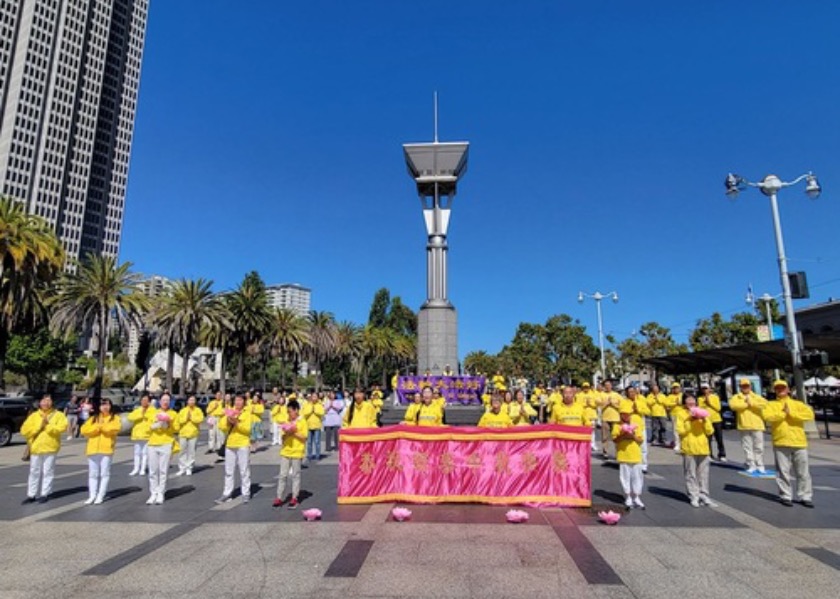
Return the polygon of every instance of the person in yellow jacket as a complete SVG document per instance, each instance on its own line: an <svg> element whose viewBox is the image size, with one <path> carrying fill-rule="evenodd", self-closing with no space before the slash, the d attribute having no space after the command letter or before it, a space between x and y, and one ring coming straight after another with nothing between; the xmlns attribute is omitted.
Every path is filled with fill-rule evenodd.
<svg viewBox="0 0 840 599"><path fill-rule="evenodd" d="M710 448L709 437L713 431L713 426L709 412L706 408L698 407L698 401L692 392L686 391L683 395L684 409L679 415L677 422L677 433L681 439L681 448L686 489L692 507L698 507L702 504L712 507L717 506L710 498L709 489ZM706 410L706 415L697 410Z"/></svg>
<svg viewBox="0 0 840 599"><path fill-rule="evenodd" d="M302 406L301 415L306 422L308 430L307 448L306 455L307 461L316 461L321 459L321 437L325 412L324 406L316 392L312 392Z"/></svg>
<svg viewBox="0 0 840 599"><path fill-rule="evenodd" d="M357 387L354 391L353 400L345 411L343 418L342 428L352 429L353 428L372 428L377 427L375 409L365 398L365 393L361 388Z"/></svg>
<svg viewBox="0 0 840 599"><path fill-rule="evenodd" d="M625 505L629 508L637 507L645 510L645 506L641 499L641 495L643 491L644 477L642 470L642 453L641 446L645 436L644 423L642 417L635 413L635 407L633 402L628 400L621 400L619 407L620 420L612 425L612 437L616 446L616 459L619 463L620 479L625 496Z"/></svg>
<svg viewBox="0 0 840 599"><path fill-rule="evenodd" d="M600 395L599 400L599 406L601 410L602 431L601 438L602 455L604 459L608 459L608 442L614 438L612 432L615 425L620 421L619 408L622 399L621 395L616 392L612 389L612 382L608 380L603 382L603 391Z"/></svg>
<svg viewBox="0 0 840 599"><path fill-rule="evenodd" d="M178 413L179 429L179 443L180 447L179 462L179 469L175 476L187 475L191 476L194 468L197 442L200 432L200 426L204 419L204 414L201 409L196 404L196 396L188 397L186 406Z"/></svg>
<svg viewBox="0 0 840 599"><path fill-rule="evenodd" d="M146 474L148 459L147 445L151 434L151 427L157 410L151 406L151 399L148 394L144 394L140 399L140 405L130 412L128 416L128 420L132 425L131 438L133 446L134 467L128 476L134 476L138 475L142 476Z"/></svg>
<svg viewBox="0 0 840 599"><path fill-rule="evenodd" d="M804 507L813 508L813 493L808 456L808 444L803 423L814 420L815 416L812 408L806 404L791 397L787 383L778 379L774 384L776 399L768 403L764 410L764 418L771 425L771 429L777 473L776 479L780 494L780 502L786 506L791 506L793 502L792 486L790 476L792 466L797 482L797 499Z"/></svg>
<svg viewBox="0 0 840 599"><path fill-rule="evenodd" d="M277 392L275 394L275 402L270 411L270 415L272 424L272 446L281 444L282 435L281 426L288 422L288 414L287 401L284 393Z"/></svg>
<svg viewBox="0 0 840 599"><path fill-rule="evenodd" d="M251 442L250 447L251 453L255 453L259 447L259 442L262 440L264 433L262 421L262 417L265 412L265 404L259 392L254 392L252 396L250 391L246 393L245 409L252 417L252 429L250 437Z"/></svg>
<svg viewBox="0 0 840 599"><path fill-rule="evenodd" d="M150 494L147 504L163 504L165 495L169 466L173 448L180 425L178 419L178 413L170 409L171 399L170 394L164 393L159 400L159 408L155 414L153 422L150 426L151 432L148 443L149 480Z"/></svg>
<svg viewBox="0 0 840 599"><path fill-rule="evenodd" d="M443 426L443 418L444 414L439 404L434 403L433 398L433 393L431 388L425 387L422 392L422 404L417 413L415 421L418 426Z"/></svg>
<svg viewBox="0 0 840 599"><path fill-rule="evenodd" d="M525 401L525 395L523 389L518 389L515 394L514 402L509 407L508 413L514 426L527 426L532 424L533 419L537 419L537 411Z"/></svg>
<svg viewBox="0 0 840 599"><path fill-rule="evenodd" d="M89 497L84 503L86 505L103 503L106 495L110 478L110 470L117 436L121 429L121 419L113 411L113 407L109 399L100 399L98 407L94 403L94 412L86 421L82 427L81 434L87 438L86 455L88 460L89 480Z"/></svg>
<svg viewBox="0 0 840 599"><path fill-rule="evenodd" d="M39 409L28 415L21 428L21 434L25 437L30 449L30 466L27 489L27 496L23 503L46 502L52 490L56 456L61 446L62 434L68 429L68 421L64 414L54 409L51 395L44 395L39 403Z"/></svg>
<svg viewBox="0 0 840 599"><path fill-rule="evenodd" d="M370 396L371 403L373 404L377 411L377 418L379 419L382 409L384 405L384 394L379 384L374 384Z"/></svg>
<svg viewBox="0 0 840 599"><path fill-rule="evenodd" d="M700 386L701 393L697 400L698 406L702 409L709 411L709 419L713 427L713 432L709 439L710 450L713 437L717 447L717 460L721 462L726 462L727 460L723 437L723 425L721 413L721 402L719 396L712 392L711 386L707 383L702 383Z"/></svg>
<svg viewBox="0 0 840 599"><path fill-rule="evenodd" d="M634 413L640 416L647 427L648 418L650 415L650 411L647 400L633 384L626 388L625 393L627 400L632 401L634 406ZM642 472L647 474L648 468L648 451L647 432L642 442Z"/></svg>
<svg viewBox="0 0 840 599"><path fill-rule="evenodd" d="M598 395L593 391L589 382L584 381L575 397L576 401L580 402L584 408L584 413L591 425L597 424L598 416ZM595 435L595 431L593 431L592 448L596 449Z"/></svg>
<svg viewBox="0 0 840 599"><path fill-rule="evenodd" d="M225 415L219 422L220 428L226 433L224 485L222 495L214 501L219 504L231 501L234 488L236 470L238 469L240 477L240 491L243 503L248 503L250 499L251 482L250 463L250 449L253 427L260 417L253 410L249 409L242 394L238 393L234 396L233 407L225 409Z"/></svg>
<svg viewBox="0 0 840 599"><path fill-rule="evenodd" d="M583 403L576 400L575 392L573 387L568 386L563 388L563 402L553 405L549 419L549 424L558 424L574 426L591 426L591 421L587 414L587 410Z"/></svg>
<svg viewBox="0 0 840 599"><path fill-rule="evenodd" d="M206 454L215 453L223 446L224 438L219 429L217 412L223 410L224 402L223 397L221 392L216 392L214 398L209 401L206 410L206 420L208 431L208 446Z"/></svg>
<svg viewBox="0 0 840 599"><path fill-rule="evenodd" d="M499 390L497 391L503 392L507 390L506 379L504 375L502 375L501 371L497 371L495 375L493 375L491 380L494 390Z"/></svg>
<svg viewBox="0 0 840 599"><path fill-rule="evenodd" d="M414 393L412 403L408 407L405 413L404 419L400 424L409 425L415 425L416 423L417 414L422 404L422 401L420 393Z"/></svg>
<svg viewBox="0 0 840 599"><path fill-rule="evenodd" d="M652 444L663 446L666 442L668 427L667 396L661 392L660 386L656 383L652 383L650 392L647 397L651 412L651 429L648 440Z"/></svg>
<svg viewBox="0 0 840 599"><path fill-rule="evenodd" d="M739 384L740 392L732 396L729 402L729 406L736 414L737 428L741 436L741 443L745 456L747 473L751 474L755 473L766 474L764 462L764 434L766 426L763 416L763 412L767 404L767 399L753 392L750 380L744 377Z"/></svg>
<svg viewBox="0 0 840 599"><path fill-rule="evenodd" d="M485 428L505 428L513 426L513 422L507 412L502 409L502 401L499 395L495 395L491 401L490 411L483 413L477 425L478 427Z"/></svg>
<svg viewBox="0 0 840 599"><path fill-rule="evenodd" d="M283 443L280 452L280 469L276 494L272 504L276 509L284 504L284 495L287 479L291 477L292 488L288 503L288 509L297 509L299 502L301 471L302 463L305 452L309 433L306 419L299 415L299 403L294 400L287 403L288 421L282 425Z"/></svg>

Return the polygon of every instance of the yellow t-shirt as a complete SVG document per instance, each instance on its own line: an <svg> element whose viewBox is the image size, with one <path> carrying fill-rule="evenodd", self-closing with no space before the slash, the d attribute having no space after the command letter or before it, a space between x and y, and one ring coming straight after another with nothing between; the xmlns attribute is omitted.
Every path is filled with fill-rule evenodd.
<svg viewBox="0 0 840 599"><path fill-rule="evenodd" d="M52 453L58 452L60 448L62 435L68 427L68 422L64 414L53 409L47 413L48 424L42 430L43 416L44 412L39 409L28 416L21 428L21 433L27 440L30 446L30 450L33 455Z"/></svg>
<svg viewBox="0 0 840 599"><path fill-rule="evenodd" d="M443 412L439 405L432 404L428 405L422 404L421 405L417 419L418 426L443 426Z"/></svg>
<svg viewBox="0 0 840 599"><path fill-rule="evenodd" d="M804 429L804 422L814 420L815 416L812 408L803 402L790 398L787 398L768 402L764 412L764 417L771 426L772 437L774 446L802 449L808 446L807 438ZM789 413L783 411L787 405Z"/></svg>
<svg viewBox="0 0 840 599"><path fill-rule="evenodd" d="M503 409L497 415L492 412L485 412L480 419L477 425L478 427L489 428L504 428L513 426L511 418Z"/></svg>
<svg viewBox="0 0 840 599"><path fill-rule="evenodd" d="M301 417L305 419L307 424L308 430L321 430L323 427L322 423L325 412L323 404L320 401L312 402L308 400L303 403L301 410Z"/></svg>
<svg viewBox="0 0 840 599"><path fill-rule="evenodd" d="M689 410L683 410L680 414L676 421L676 425L677 433L680 437L680 448L682 454L692 456L703 456L710 455L710 448L708 438L714 431L713 425L710 418L700 419L691 418Z"/></svg>
<svg viewBox="0 0 840 599"><path fill-rule="evenodd" d="M165 411L169 418L168 422L158 420L160 414L164 411L159 409L155 414L155 418L151 426L151 433L148 442L148 446L160 446L173 444L180 428L177 412L171 409ZM161 425L156 427L157 423Z"/></svg>
<svg viewBox="0 0 840 599"><path fill-rule="evenodd" d="M367 401L362 401L360 405L353 402L346 408L343 419L343 428L373 428L377 426L376 421L376 413L375 409L371 403Z"/></svg>
<svg viewBox="0 0 840 599"><path fill-rule="evenodd" d="M713 424L722 421L721 413L721 403L720 398L715 394L713 393L708 396L702 395L698 397L698 406L709 411L709 419Z"/></svg>
<svg viewBox="0 0 840 599"><path fill-rule="evenodd" d="M156 409L150 405L145 410L141 407L136 408L128 415L128 419L133 425L131 435L131 441L138 441L149 440L151 433L151 425L155 420Z"/></svg>
<svg viewBox="0 0 840 599"><path fill-rule="evenodd" d="M604 422L613 423L620 421L620 417L618 408L622 399L621 395L614 391L601 393L600 404L602 408L602 418Z"/></svg>
<svg viewBox="0 0 840 599"><path fill-rule="evenodd" d="M616 459L619 463L637 464L642 462L642 454L641 445L645 437L645 433L644 422L641 416L632 413L629 424L636 425L632 438L622 434L621 428L622 422L613 423L611 429L611 434L617 448Z"/></svg>
<svg viewBox="0 0 840 599"><path fill-rule="evenodd" d="M537 412L530 404L514 402L509 405L508 412L510 419L515 426L527 426L531 425L530 417L537 417Z"/></svg>
<svg viewBox="0 0 840 599"><path fill-rule="evenodd" d="M294 433L290 432L283 432L283 437L282 446L280 450L280 456L292 459L303 459L306 447L306 439L308 435L308 426L306 420L299 416L295 422L295 428ZM302 437L302 440L297 437Z"/></svg>
<svg viewBox="0 0 840 599"><path fill-rule="evenodd" d="M591 424L585 409L579 402L575 402L570 405L562 403L553 407L549 420L549 424L557 424L575 426L590 426Z"/></svg>
<svg viewBox="0 0 840 599"><path fill-rule="evenodd" d="M763 416L763 412L768 403L765 398L757 394L751 392L745 395L741 393L734 394L729 402L730 408L736 413L737 423L737 429L742 430L763 431L766 427Z"/></svg>
<svg viewBox="0 0 840 599"><path fill-rule="evenodd" d="M185 406L178 414L179 424L179 437L189 439L198 437L200 430L199 425L204 421L204 415L202 411L199 407L195 406L191 409Z"/></svg>

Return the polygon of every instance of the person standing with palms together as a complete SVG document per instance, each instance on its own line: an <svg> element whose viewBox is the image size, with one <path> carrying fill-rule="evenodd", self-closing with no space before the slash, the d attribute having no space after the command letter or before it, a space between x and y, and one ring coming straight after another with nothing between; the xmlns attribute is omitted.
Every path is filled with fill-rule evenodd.
<svg viewBox="0 0 840 599"><path fill-rule="evenodd" d="M98 407L82 426L81 433L87 440L86 454L88 459L89 473L89 497L84 503L86 505L103 503L106 495L110 478L110 470L117 436L121 429L121 419L113 413L111 401L107 399L101 399Z"/></svg>

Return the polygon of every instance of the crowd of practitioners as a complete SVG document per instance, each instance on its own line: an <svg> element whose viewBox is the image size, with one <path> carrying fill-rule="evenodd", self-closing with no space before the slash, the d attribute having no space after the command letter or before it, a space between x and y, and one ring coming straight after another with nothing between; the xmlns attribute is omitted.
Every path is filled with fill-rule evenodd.
<svg viewBox="0 0 840 599"><path fill-rule="evenodd" d="M333 391L303 394L274 390L267 402L259 393L218 394L202 409L191 396L181 410L173 410L169 394L164 393L155 401L146 394L130 414L133 466L130 476L148 476L149 494L147 505L163 504L171 465L178 465L174 476L192 476L195 468L197 440L206 429L209 454L215 453L224 459L223 489L216 503L232 501L238 472L242 503L251 501L250 457L268 435L271 446L279 446L279 480L273 506L294 509L299 505L301 469L322 458L322 435L326 453L338 450L338 428L370 428L380 425L384 394L377 385L369 393L357 388L349 399ZM645 508L642 497L649 445L666 445L682 455L686 489L691 506L715 506L709 494L709 466L712 458L726 462L720 400L708 385L701 385L698 395L674 382L666 395L654 384L646 395L631 385L619 394L608 380L596 388L585 382L578 387L533 388L527 398L524 389L507 389L502 381L496 382L482 398L486 407L477 425L492 428L546 424L593 427L591 451L609 460L611 448L619 465L620 479L627 508ZM65 433L72 439L75 427L87 441L86 452L89 468L89 494L85 504L101 504L106 498L116 440L122 425L109 400L71 402L63 412L54 409L50 395L42 397L38 409L29 416L21 429L30 450L30 472L25 503L46 502L52 490L55 460ZM814 507L804 423L815 418L810 406L791 397L786 381L774 381L775 401L769 401L753 391L750 379L741 379L739 392L728 403L735 413L748 473L765 474L763 433L770 424L780 497L783 505L792 506L794 497L805 507ZM447 402L433 386L427 385L411 399L402 424L410 426L445 426ZM796 494L792 489L791 472L796 479Z"/></svg>

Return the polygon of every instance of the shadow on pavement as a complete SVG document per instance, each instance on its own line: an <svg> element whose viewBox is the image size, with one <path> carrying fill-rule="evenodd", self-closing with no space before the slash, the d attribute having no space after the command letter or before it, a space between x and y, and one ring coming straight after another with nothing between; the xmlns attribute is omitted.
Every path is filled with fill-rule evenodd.
<svg viewBox="0 0 840 599"><path fill-rule="evenodd" d="M88 486L80 486L66 489L62 489L57 491L52 492L49 497L50 500L58 499L69 496L88 492Z"/></svg>
<svg viewBox="0 0 840 599"><path fill-rule="evenodd" d="M180 487L168 489L165 493L165 499L170 500L190 493L196 490L193 485L185 485Z"/></svg>
<svg viewBox="0 0 840 599"><path fill-rule="evenodd" d="M116 499L135 493L143 491L142 487L135 486L130 487L126 487L112 490L107 493L106 497L111 500Z"/></svg>
<svg viewBox="0 0 840 599"><path fill-rule="evenodd" d="M775 503L779 503L779 498L777 494L767 492L762 490L731 484L726 484L724 487L724 491L734 493L739 493L748 495L769 501Z"/></svg>
<svg viewBox="0 0 840 599"><path fill-rule="evenodd" d="M605 500L610 502L616 504L623 506L625 499L623 495L616 493L599 489L593 492L593 496L598 497Z"/></svg>
<svg viewBox="0 0 840 599"><path fill-rule="evenodd" d="M684 492L666 488L652 486L648 488L649 492L654 495L665 497L686 503L689 503L689 497Z"/></svg>

